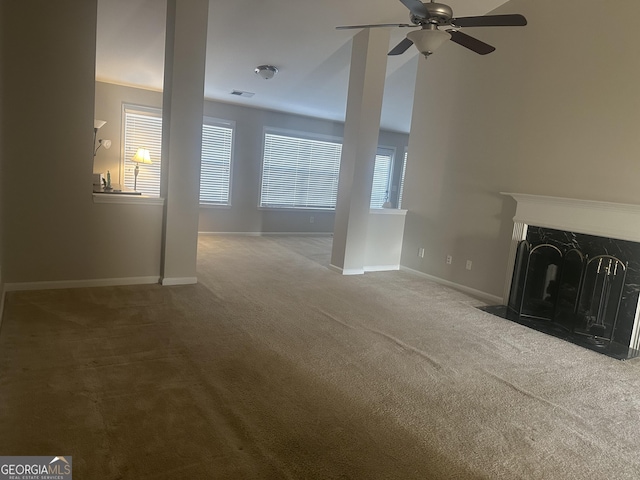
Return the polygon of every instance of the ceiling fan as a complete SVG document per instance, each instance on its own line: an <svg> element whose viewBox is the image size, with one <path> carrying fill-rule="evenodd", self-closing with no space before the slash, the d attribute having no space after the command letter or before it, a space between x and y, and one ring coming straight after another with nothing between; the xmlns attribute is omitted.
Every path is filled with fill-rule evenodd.
<svg viewBox="0 0 640 480"><path fill-rule="evenodd" d="M421 27L421 29L412 31L397 45L387 55L401 55L414 44L420 52L427 57L446 41L450 40L481 55L485 55L494 51L495 47L459 31L458 28L467 27L508 26L525 26L528 22L523 15L513 14L478 16L454 18L452 8L448 5L431 1L427 3L416 0L400 0L410 11L410 24L381 24L340 26L336 29L354 29L384 27ZM439 29L446 26L453 27L446 30Z"/></svg>

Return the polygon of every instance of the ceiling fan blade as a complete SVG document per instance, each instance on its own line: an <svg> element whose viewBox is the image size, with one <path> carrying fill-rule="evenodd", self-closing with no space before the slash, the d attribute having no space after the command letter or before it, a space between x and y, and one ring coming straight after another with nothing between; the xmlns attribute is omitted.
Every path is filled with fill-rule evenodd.
<svg viewBox="0 0 640 480"><path fill-rule="evenodd" d="M399 24L395 23L391 24L376 24L354 25L340 26L334 27L338 30L355 29L371 28L390 27L414 27L415 29L416 25L406 24Z"/></svg>
<svg viewBox="0 0 640 480"><path fill-rule="evenodd" d="M523 15L517 14L507 14L505 15L492 15L455 18L451 19L451 24L457 27L470 27L493 26L523 26L527 25L527 20Z"/></svg>
<svg viewBox="0 0 640 480"><path fill-rule="evenodd" d="M413 45L413 42L407 38L405 38L388 53L388 55L398 55L402 54Z"/></svg>
<svg viewBox="0 0 640 480"><path fill-rule="evenodd" d="M485 55L490 53L494 51L496 48L475 38L456 30L447 30L447 32L451 34L451 41L452 41L477 53L481 55Z"/></svg>
<svg viewBox="0 0 640 480"><path fill-rule="evenodd" d="M418 17L423 18L429 18L429 13L427 9L420 0L400 0L411 12L413 14Z"/></svg>

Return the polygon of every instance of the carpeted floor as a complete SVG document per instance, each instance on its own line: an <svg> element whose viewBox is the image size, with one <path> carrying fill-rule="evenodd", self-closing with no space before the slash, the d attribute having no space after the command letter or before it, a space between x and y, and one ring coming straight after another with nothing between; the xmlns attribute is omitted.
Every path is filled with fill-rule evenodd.
<svg viewBox="0 0 640 480"><path fill-rule="evenodd" d="M199 244L199 285L178 287L140 286L9 293L0 335L0 455L72 455L76 479L640 479L640 362L615 360L480 311L480 301L402 271L344 277L328 270L330 237L201 237Z"/></svg>

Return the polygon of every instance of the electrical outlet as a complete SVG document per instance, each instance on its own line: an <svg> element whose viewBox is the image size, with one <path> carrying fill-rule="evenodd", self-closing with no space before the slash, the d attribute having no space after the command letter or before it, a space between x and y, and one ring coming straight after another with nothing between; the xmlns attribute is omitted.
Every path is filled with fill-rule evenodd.
<svg viewBox="0 0 640 480"><path fill-rule="evenodd" d="M419 248L418 255L418 257L423 258L424 258L424 248Z"/></svg>
<svg viewBox="0 0 640 480"><path fill-rule="evenodd" d="M466 263L466 268L467 270L471 270L472 268L472 262L471 260L467 260Z"/></svg>
<svg viewBox="0 0 640 480"><path fill-rule="evenodd" d="M446 260L446 264L451 265L452 263L452 257L451 255L447 255Z"/></svg>
<svg viewBox="0 0 640 480"><path fill-rule="evenodd" d="M314 222L314 216L310 216L310 219L309 220L312 225Z"/></svg>

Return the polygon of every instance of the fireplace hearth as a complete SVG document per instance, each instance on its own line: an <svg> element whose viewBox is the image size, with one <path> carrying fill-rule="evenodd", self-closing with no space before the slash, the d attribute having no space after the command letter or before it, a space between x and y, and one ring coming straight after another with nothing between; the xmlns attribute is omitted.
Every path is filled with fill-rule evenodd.
<svg viewBox="0 0 640 480"><path fill-rule="evenodd" d="M618 359L626 359L640 356L640 205L635 205L524 194L504 193L516 199L517 203L504 299L505 305L484 308L490 312Z"/></svg>
<svg viewBox="0 0 640 480"><path fill-rule="evenodd" d="M518 245L513 275L511 292L506 311L506 317L607 354L613 352L615 357L629 358L639 353L634 349L628 350L636 310L628 303L639 300L635 282L628 285L626 281L629 262L620 258L636 251L640 257L640 246L633 243L529 226L527 236ZM631 274L638 277L638 271ZM615 255L608 254L613 250Z"/></svg>

